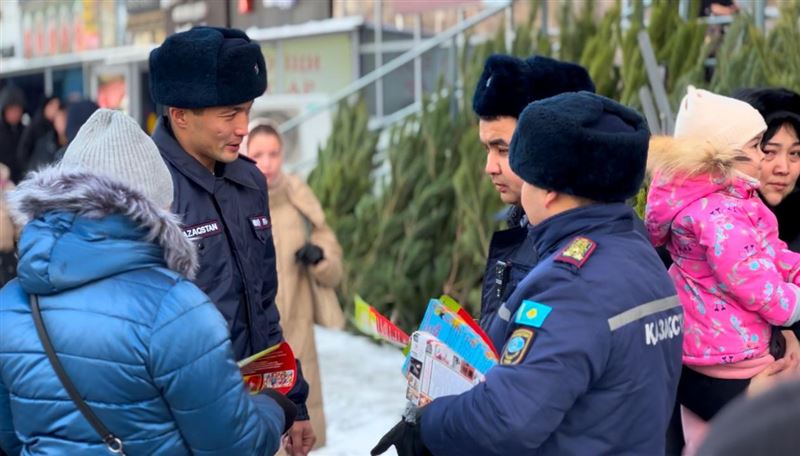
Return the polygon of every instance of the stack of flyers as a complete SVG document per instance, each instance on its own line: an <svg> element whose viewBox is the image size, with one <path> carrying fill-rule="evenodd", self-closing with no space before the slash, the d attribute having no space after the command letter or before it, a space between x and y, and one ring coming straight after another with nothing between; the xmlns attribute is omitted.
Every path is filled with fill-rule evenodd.
<svg viewBox="0 0 800 456"><path fill-rule="evenodd" d="M417 331L412 334L408 361L409 367L407 375L408 385L406 396L411 403L418 407L424 406L434 399L438 397L463 393L484 380L484 376L446 345L432 335L423 331Z"/></svg>
<svg viewBox="0 0 800 456"><path fill-rule="evenodd" d="M408 382L406 398L414 405L420 407L439 397L463 393L483 381L487 372L498 363L499 356L490 339L474 319L452 298L448 296L430 300L418 329L410 337L404 332L356 295L355 302L355 323L357 328L366 334L405 349L406 357L402 371Z"/></svg>
<svg viewBox="0 0 800 456"><path fill-rule="evenodd" d="M499 358L496 350L486 334L461 306L449 297L442 297L445 299L431 299L418 329L435 337L467 363L484 375L492 367L497 364ZM404 373L408 371L409 358L407 358L404 368Z"/></svg>
<svg viewBox="0 0 800 456"><path fill-rule="evenodd" d="M499 355L488 336L480 326L477 321L473 319L471 315L453 298L444 294L439 299L442 305L457 315L474 330L477 334L489 347L493 353L495 360L499 359Z"/></svg>

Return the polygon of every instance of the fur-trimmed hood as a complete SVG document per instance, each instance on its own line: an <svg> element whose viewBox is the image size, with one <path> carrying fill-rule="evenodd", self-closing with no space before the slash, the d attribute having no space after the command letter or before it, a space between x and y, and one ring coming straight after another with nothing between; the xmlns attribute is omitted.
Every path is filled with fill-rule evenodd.
<svg viewBox="0 0 800 456"><path fill-rule="evenodd" d="M675 175L694 176L706 174L725 179L730 178L734 173L735 158L743 154L731 146L715 144L714 141L682 138L678 139L667 136L653 136L650 140L648 154L647 170L652 175L657 173L662 176L671 176Z"/></svg>
<svg viewBox="0 0 800 456"><path fill-rule="evenodd" d="M8 195L10 213L18 226L24 226L20 242L20 278L24 276L26 266L43 269L44 281L51 282L56 275L81 275L76 271L119 272L136 267L137 263L159 263L192 279L198 266L196 247L184 237L177 216L157 206L140 193L108 177L77 170L67 170L54 166L32 174ZM71 277L68 284L48 284L54 289L80 285L85 278ZM107 267L86 267L86 261L95 261ZM54 269L53 262L65 270ZM43 249L42 243L49 244Z"/></svg>
<svg viewBox="0 0 800 456"><path fill-rule="evenodd" d="M733 149L716 147L711 142L669 138L664 136L651 139L648 157L648 170L652 177L648 191L645 222L653 244L659 246L667 242L673 221L690 205L715 193L723 193L738 199L748 199L754 196L760 184L757 179L747 176L733 168L734 158L741 153Z"/></svg>

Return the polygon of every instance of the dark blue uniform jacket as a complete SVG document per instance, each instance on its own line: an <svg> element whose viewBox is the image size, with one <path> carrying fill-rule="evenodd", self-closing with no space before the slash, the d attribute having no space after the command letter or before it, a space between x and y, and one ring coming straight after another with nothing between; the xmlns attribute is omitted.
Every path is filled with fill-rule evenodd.
<svg viewBox="0 0 800 456"><path fill-rule="evenodd" d="M596 204L561 213L530 229L536 264L496 313L487 333L501 353L501 362L487 373L486 381L462 395L438 398L422 410L421 429L423 441L435 456L462 455L651 455L664 453L666 427L673 407L681 367L682 313L672 282L648 240L639 232L635 214L626 204Z"/></svg>
<svg viewBox="0 0 800 456"><path fill-rule="evenodd" d="M213 174L183 149L174 137L166 121L162 117L152 136L173 176L174 192L173 211L181 217L185 235L197 243L201 266L194 281L210 298L229 324L234 353L238 360L258 352L283 340L279 314L274 301L278 286L266 180L250 159L242 157L231 163L218 163ZM299 420L307 417L305 402L309 388L301 376L288 398L300 406Z"/></svg>

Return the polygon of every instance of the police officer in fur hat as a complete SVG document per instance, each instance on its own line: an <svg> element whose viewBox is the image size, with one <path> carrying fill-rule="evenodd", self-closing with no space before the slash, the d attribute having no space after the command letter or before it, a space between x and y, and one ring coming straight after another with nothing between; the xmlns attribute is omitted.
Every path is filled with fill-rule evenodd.
<svg viewBox="0 0 800 456"><path fill-rule="evenodd" d="M185 236L197 242L200 255L200 266L195 283L209 295L229 324L235 358L241 359L283 341L275 299L277 282L266 181L252 160L239 154L240 144L247 133L249 113L254 99L262 95L267 87L267 71L260 47L239 30L213 27L197 27L172 35L150 54L150 87L153 100L164 108L165 115L158 121L153 138L170 170L174 183L173 211L181 216ZM288 396L298 407L297 421L289 432L287 451L293 455L306 455L316 441L305 405L309 387L301 376Z"/></svg>
<svg viewBox="0 0 800 456"><path fill-rule="evenodd" d="M531 223L530 236L536 263L505 302L509 314L499 315L490 323L487 334L501 351L499 363L490 369L484 382L462 394L437 398L417 412L416 422L402 421L383 438L373 455L395 445L400 456L615 454L646 455L664 454L665 432L675 398L681 366L682 312L673 284L648 240L637 231L634 211L624 201L638 192L644 176L649 132L641 115L611 100L588 92L562 94L530 104L522 113L510 145L510 167L523 181L520 203Z"/></svg>
<svg viewBox="0 0 800 456"><path fill-rule="evenodd" d="M534 56L523 60L512 56L495 54L488 58L473 97L473 109L479 118L479 138L486 151L485 173L489 176L504 203L509 204L508 219L509 228L495 233L491 241L483 283L480 322L482 327L487 328L503 304L519 282L537 261L530 254L530 245L526 242L528 221L523 212L520 203L522 180L509 166L509 147L520 113L531 102L566 92L587 91L593 92L595 87L586 69L578 65L540 56Z"/></svg>

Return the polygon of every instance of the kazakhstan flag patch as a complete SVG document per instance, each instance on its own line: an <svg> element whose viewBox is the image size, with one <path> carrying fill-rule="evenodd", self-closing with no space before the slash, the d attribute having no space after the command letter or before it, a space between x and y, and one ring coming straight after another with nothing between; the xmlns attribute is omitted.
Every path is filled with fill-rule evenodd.
<svg viewBox="0 0 800 456"><path fill-rule="evenodd" d="M546 305L534 301L524 300L521 305L516 315L515 323L536 328L540 328L551 311L553 309Z"/></svg>

